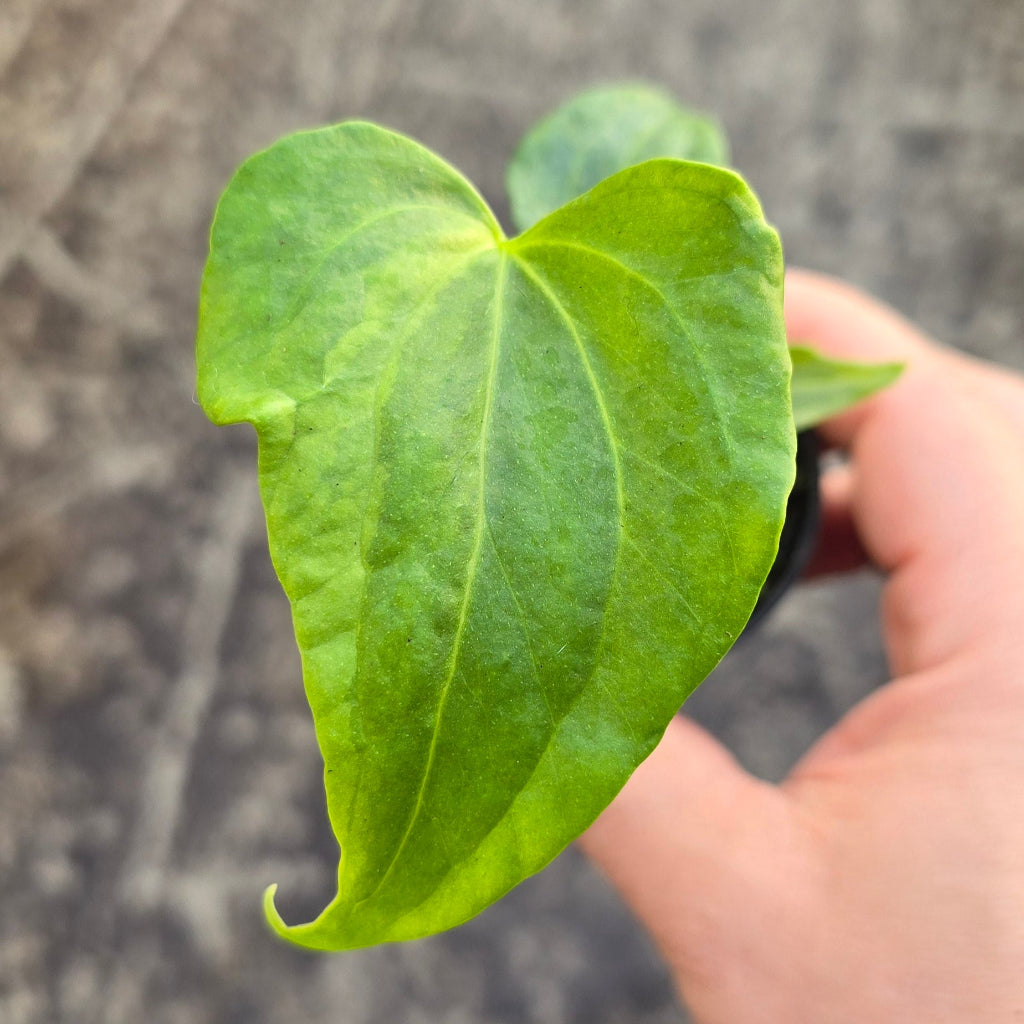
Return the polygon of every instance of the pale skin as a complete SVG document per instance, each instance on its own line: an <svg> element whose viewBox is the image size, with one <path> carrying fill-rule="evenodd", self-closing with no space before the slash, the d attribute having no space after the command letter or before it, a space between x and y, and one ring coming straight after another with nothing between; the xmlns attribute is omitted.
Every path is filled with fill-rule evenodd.
<svg viewBox="0 0 1024 1024"><path fill-rule="evenodd" d="M946 1024L1024 1022L1024 380L936 345L888 309L834 280L794 271L787 277L786 317L789 336L839 358L907 362L905 374L892 388L824 426L824 440L849 452L849 465L826 477L823 541L815 570L840 571L870 561L886 575L880 617L893 680L854 708L804 755L780 786L747 775L725 749L693 722L677 717L658 747L580 843L624 897L663 953L690 1013L701 1024Z"/></svg>

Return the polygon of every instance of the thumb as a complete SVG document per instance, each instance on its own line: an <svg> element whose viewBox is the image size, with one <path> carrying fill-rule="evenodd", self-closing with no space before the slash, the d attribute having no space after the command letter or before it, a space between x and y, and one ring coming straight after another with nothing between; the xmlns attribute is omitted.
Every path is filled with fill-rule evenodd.
<svg viewBox="0 0 1024 1024"><path fill-rule="evenodd" d="M796 809L784 792L745 773L725 748L692 721L678 716L670 725L662 741L580 842L585 852L613 884L649 932L676 975L689 1000L692 987L711 981L717 988L734 976L738 985L753 972L787 970L772 962L780 947L797 948L785 940L784 931L799 934L809 891L816 879L810 842L800 825Z"/></svg>

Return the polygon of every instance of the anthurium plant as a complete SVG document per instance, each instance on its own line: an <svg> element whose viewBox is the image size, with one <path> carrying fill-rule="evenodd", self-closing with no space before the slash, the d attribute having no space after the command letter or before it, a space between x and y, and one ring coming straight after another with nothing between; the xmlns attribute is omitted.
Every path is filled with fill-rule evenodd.
<svg viewBox="0 0 1024 1024"><path fill-rule="evenodd" d="M795 430L892 380L897 369L855 367L788 350L782 318L783 262L779 240L743 178L719 165L727 156L716 126L645 86L585 93L528 134L508 174L519 235L508 237L472 184L439 157L406 137L368 123L350 122L286 137L241 165L218 204L202 286L197 347L200 403L214 422L254 424L271 555L291 605L306 690L324 763L327 810L341 850L337 895L314 922L286 925L267 891L266 914L277 933L306 947L335 950L424 936L464 922L543 866L593 821L658 741L670 719L741 633L773 561L794 474Z"/></svg>

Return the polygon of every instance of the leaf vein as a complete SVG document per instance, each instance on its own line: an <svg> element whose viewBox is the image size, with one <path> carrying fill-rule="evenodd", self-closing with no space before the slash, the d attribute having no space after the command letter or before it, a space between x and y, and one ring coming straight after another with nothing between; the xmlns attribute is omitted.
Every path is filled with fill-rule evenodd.
<svg viewBox="0 0 1024 1024"><path fill-rule="evenodd" d="M532 669L537 682L539 692L554 729L555 718L546 693L538 668L527 626L527 618L509 576L488 519L486 523L487 531L501 575L504 579L517 610L522 628L523 635Z"/></svg>
<svg viewBox="0 0 1024 1024"><path fill-rule="evenodd" d="M539 240L524 242L519 248L565 248L579 251L611 263L628 276L635 279L655 294L678 325L681 331L691 341L691 349L700 367L701 377L713 416L719 428L719 432L730 452L734 451L736 446L731 436L728 419L723 412L717 394L709 383L710 376L703 352L703 346L699 344L691 326L687 324L674 305L660 287L640 272L630 267L612 254L581 243L558 240ZM708 275L696 275L694 280Z"/></svg>
<svg viewBox="0 0 1024 1024"><path fill-rule="evenodd" d="M669 479L685 492L703 498L708 498L705 494L684 481L677 475L660 463L641 455L637 452L623 446L621 450L625 456L634 460ZM718 521L729 552L733 571L737 571L738 562L732 533L717 500L712 496L707 502L706 506L715 516Z"/></svg>
<svg viewBox="0 0 1024 1024"><path fill-rule="evenodd" d="M486 484L486 453L501 332L503 296L507 259L503 253L499 256L497 281L494 303L495 310L491 344L489 373L485 394L480 437L479 482L477 518L473 547L467 567L467 577L446 678L442 685L424 771L410 819L389 863L375 887L359 904L369 901L384 885L392 873L406 846L423 808L426 790L432 771L445 708L456 672L483 540L486 518L485 498Z"/></svg>
<svg viewBox="0 0 1024 1024"><path fill-rule="evenodd" d="M643 550L635 540L627 534L623 534L623 539L639 556L650 568L653 572L680 600L695 623L700 625L701 619L679 587Z"/></svg>
<svg viewBox="0 0 1024 1024"><path fill-rule="evenodd" d="M622 531L625 514L625 497L622 473L618 449L618 443L604 396L581 338L573 322L564 306L550 287L536 271L524 260L513 254L524 275L528 277L542 293L568 328L578 350L580 358L597 403L600 415L607 434L614 467L616 483L616 495L619 514L619 530Z"/></svg>
<svg viewBox="0 0 1024 1024"><path fill-rule="evenodd" d="M344 233L329 245L306 255L308 259L315 259L316 263L304 274L302 279L297 285L298 290L282 322L274 325L274 331L281 331L290 326L303 310L303 303L309 292L316 276L331 258L339 252L355 237L365 230L391 217L410 212L434 210L444 214L454 214L460 219L477 223L482 227L487 227L484 223L461 211L457 211L432 203L417 203L391 207L365 219ZM263 262L264 257L260 257L258 262Z"/></svg>

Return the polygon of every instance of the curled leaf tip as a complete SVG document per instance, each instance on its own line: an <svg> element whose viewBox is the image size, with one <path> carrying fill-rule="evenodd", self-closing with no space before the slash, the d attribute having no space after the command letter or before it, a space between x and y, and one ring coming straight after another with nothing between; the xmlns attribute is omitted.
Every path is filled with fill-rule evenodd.
<svg viewBox="0 0 1024 1024"><path fill-rule="evenodd" d="M263 897L263 910L267 922L274 932L283 937L287 937L290 927L284 921L276 907L274 898L278 887L277 883L272 883L265 889Z"/></svg>

